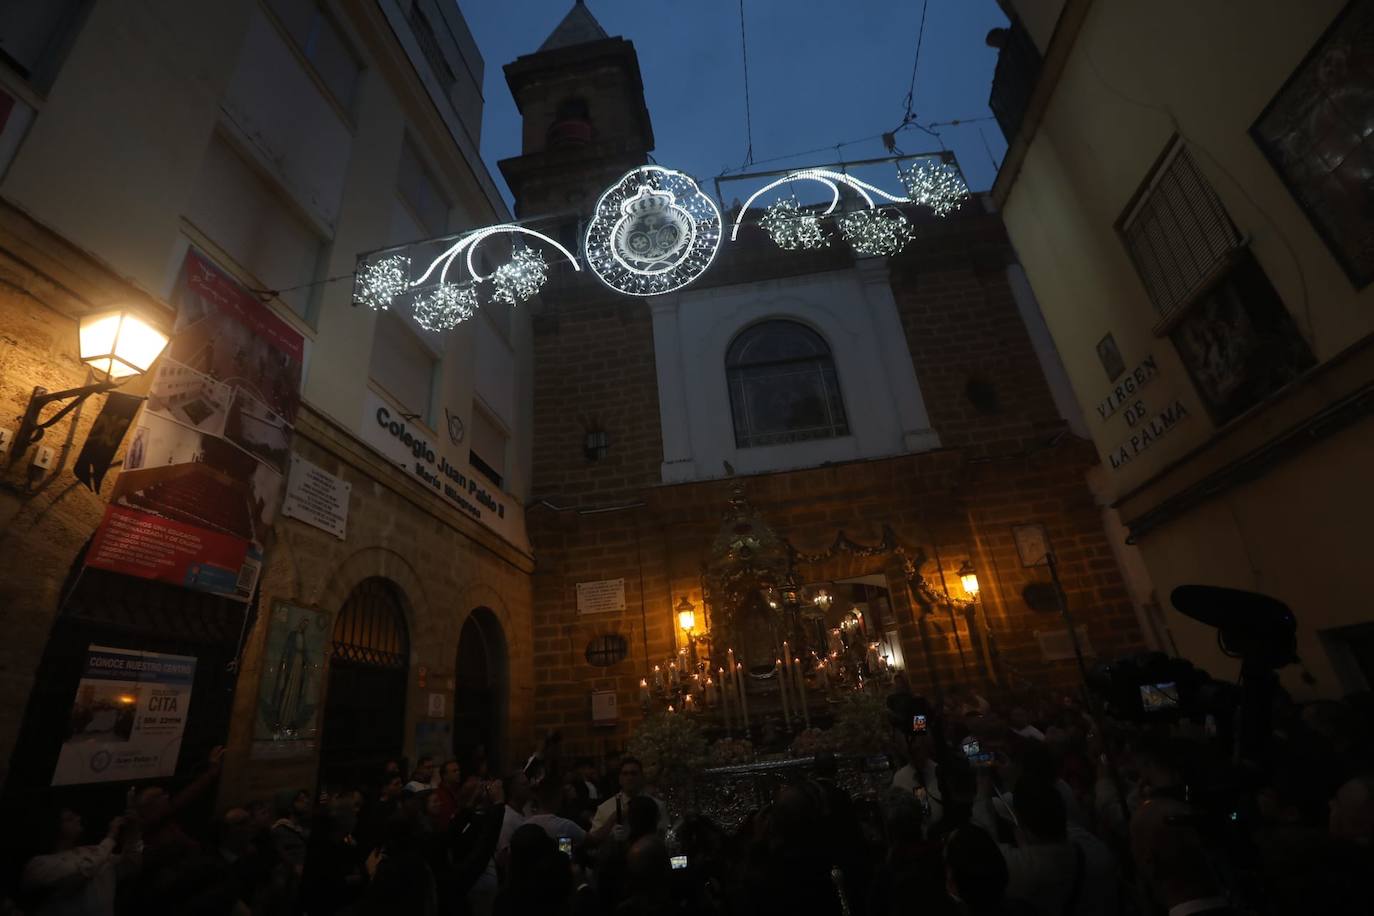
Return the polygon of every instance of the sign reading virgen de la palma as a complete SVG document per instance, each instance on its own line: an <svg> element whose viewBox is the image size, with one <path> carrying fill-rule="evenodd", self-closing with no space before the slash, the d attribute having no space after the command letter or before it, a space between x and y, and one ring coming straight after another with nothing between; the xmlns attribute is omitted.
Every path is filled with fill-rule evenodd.
<svg viewBox="0 0 1374 916"><path fill-rule="evenodd" d="M438 436L404 417L397 408L369 390L365 396L361 430L363 440L449 504L521 549L527 549L523 512L507 495L469 468L466 449L460 449L461 457L441 443Z"/></svg>

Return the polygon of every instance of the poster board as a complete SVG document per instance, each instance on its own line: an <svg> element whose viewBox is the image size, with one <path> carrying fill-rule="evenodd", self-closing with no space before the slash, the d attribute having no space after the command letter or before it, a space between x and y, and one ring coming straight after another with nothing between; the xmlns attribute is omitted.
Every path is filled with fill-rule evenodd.
<svg viewBox="0 0 1374 916"><path fill-rule="evenodd" d="M66 734L52 780L53 786L137 780L170 776L175 772L192 695L197 658L90 644L82 677L78 684Z"/></svg>

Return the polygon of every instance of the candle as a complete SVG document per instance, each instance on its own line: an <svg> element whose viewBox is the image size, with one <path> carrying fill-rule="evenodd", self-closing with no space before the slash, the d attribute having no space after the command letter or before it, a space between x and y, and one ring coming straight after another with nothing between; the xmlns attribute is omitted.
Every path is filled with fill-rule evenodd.
<svg viewBox="0 0 1374 916"><path fill-rule="evenodd" d="M667 713L672 714L676 712L676 711L673 705L669 704L667 708Z"/></svg>
<svg viewBox="0 0 1374 916"><path fill-rule="evenodd" d="M655 689L661 691L664 687L663 677L661 669L659 665L655 665L653 670L654 678L654 685Z"/></svg>
<svg viewBox="0 0 1374 916"><path fill-rule="evenodd" d="M836 655L843 651L843 644L841 636L841 631L838 627L829 631L828 646L829 650L832 655Z"/></svg>
<svg viewBox="0 0 1374 916"><path fill-rule="evenodd" d="M720 683L721 697L721 703L725 727L727 735L731 732L731 715L730 711L731 701L730 701L732 690L730 682L727 678L723 667L718 669L718 675Z"/></svg>
<svg viewBox="0 0 1374 916"><path fill-rule="evenodd" d="M830 686L827 665L825 661L820 661L817 665L816 669L818 678L818 687L823 691L828 691Z"/></svg>
<svg viewBox="0 0 1374 916"><path fill-rule="evenodd" d="M786 671L782 663L781 659L775 660L775 667L774 671L777 676L779 685L782 704L782 712L784 723L790 723L790 705L788 696L789 692L786 675Z"/></svg>
<svg viewBox="0 0 1374 916"><path fill-rule="evenodd" d="M749 710L747 700L747 694L744 689L744 684L742 667L742 663L736 663L735 670L737 685L739 692L742 726L747 738L749 731Z"/></svg>
<svg viewBox="0 0 1374 916"><path fill-rule="evenodd" d="M704 694L705 702L708 708L714 708L717 704L717 694L714 682L708 674L704 684Z"/></svg>
<svg viewBox="0 0 1374 916"><path fill-rule="evenodd" d="M697 706L693 694L687 693L684 699L684 712L692 713L697 711Z"/></svg>
<svg viewBox="0 0 1374 916"><path fill-rule="evenodd" d="M793 658L793 665L794 678L800 697L800 706L803 720L806 728L810 729L809 708L805 679L801 669L799 659Z"/></svg>
<svg viewBox="0 0 1374 916"><path fill-rule="evenodd" d="M878 661L879 656L877 643L870 643L866 657L866 661L869 673L874 676L878 671L879 662Z"/></svg>
<svg viewBox="0 0 1374 916"><path fill-rule="evenodd" d="M679 686L679 670L676 661L671 661L669 668L669 686L674 689Z"/></svg>
<svg viewBox="0 0 1374 916"><path fill-rule="evenodd" d="M639 695L641 703L647 703L650 698L650 693L647 680L642 677L639 686Z"/></svg>

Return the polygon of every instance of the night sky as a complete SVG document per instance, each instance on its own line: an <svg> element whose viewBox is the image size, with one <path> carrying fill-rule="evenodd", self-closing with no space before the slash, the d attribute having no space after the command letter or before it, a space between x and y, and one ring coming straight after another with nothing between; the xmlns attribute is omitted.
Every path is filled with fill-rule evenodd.
<svg viewBox="0 0 1374 916"><path fill-rule="evenodd" d="M877 135L902 123L923 5L919 0L745 0L754 159L760 170L836 163L842 159L834 149L776 162L764 160L862 138L875 138L842 147L843 159L852 161L886 154ZM692 174L706 187L718 173L744 165L748 145L738 0L588 0L588 7L609 35L631 39L638 53L656 140L655 161ZM1007 24L994 0L929 0L916 86L915 110L920 123L989 117L987 102L996 53L984 43L988 29ZM520 123L501 69L504 64L536 49L572 7L572 0L458 0L485 60L482 154L502 192L510 199L496 162L520 153ZM995 121L987 120L938 128L940 139L910 128L898 135L898 149L909 154L952 148L974 190L989 188L1006 147ZM752 187L730 183L724 196L746 196ZM899 193L895 177L881 183Z"/></svg>

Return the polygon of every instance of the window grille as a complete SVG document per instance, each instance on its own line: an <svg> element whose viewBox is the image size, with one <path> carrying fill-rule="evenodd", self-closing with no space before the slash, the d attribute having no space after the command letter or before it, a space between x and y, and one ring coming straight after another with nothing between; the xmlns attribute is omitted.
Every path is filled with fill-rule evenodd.
<svg viewBox="0 0 1374 916"><path fill-rule="evenodd" d="M331 658L375 668L404 669L408 666L409 644L402 598L398 588L390 580L372 576L358 584L350 594L339 613L333 631Z"/></svg>
<svg viewBox="0 0 1374 916"><path fill-rule="evenodd" d="M625 659L628 654L628 642L625 637L619 634L610 634L595 637L591 640L585 650L585 658L590 665L597 667L610 667Z"/></svg>
<svg viewBox="0 0 1374 916"><path fill-rule="evenodd" d="M1120 232L1138 272L1160 316L1160 325L1165 324L1195 299L1228 267L1233 253L1240 247L1241 237L1215 192L1181 142L1156 170L1121 223Z"/></svg>

